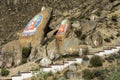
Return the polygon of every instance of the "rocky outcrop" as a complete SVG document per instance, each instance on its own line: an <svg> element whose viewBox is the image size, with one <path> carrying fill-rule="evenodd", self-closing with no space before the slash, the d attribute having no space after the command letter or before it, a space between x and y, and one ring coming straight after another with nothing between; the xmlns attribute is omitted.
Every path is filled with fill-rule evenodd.
<svg viewBox="0 0 120 80"><path fill-rule="evenodd" d="M31 51L30 55L28 59L30 61L38 61L45 57L46 57L46 46L43 46L43 47L39 45L35 46L34 46Z"/></svg>
<svg viewBox="0 0 120 80"><path fill-rule="evenodd" d="M31 43L32 46L35 46L37 42L38 43L42 43L41 42L43 39L45 34L45 30L48 28L47 24L50 18L52 10L52 8L44 8L46 9L42 11L33 18L26 26L23 32L22 31L22 35L21 35L19 40L20 40L21 43L24 47L27 43Z"/></svg>
<svg viewBox="0 0 120 80"><path fill-rule="evenodd" d="M3 65L5 65L7 67L11 67L13 65L20 65L21 64L22 56L22 48L20 42L17 40L13 41L12 41L3 46L2 50L3 60Z"/></svg>
<svg viewBox="0 0 120 80"><path fill-rule="evenodd" d="M51 60L58 59L61 55L72 54L76 53L80 55L88 53L89 48L88 50L87 44L89 47L89 45L93 47L93 48L97 48L108 43L104 44L103 45L103 40L109 42L109 38L110 40L111 44L113 39L114 40L119 39L120 34L120 27L119 29L120 21L119 16L120 10L118 10L120 5L120 2L116 0L88 0L84 2L80 0L63 0L65 1L57 0L41 0L37 1L33 0L34 1L23 0L25 1L17 0L5 0L0 2L0 10L1 8L0 17L0 47L7 42L18 38L18 36L14 34L19 33L21 33L22 29L28 21L33 16L41 10L41 6L45 6L46 8L42 8L42 12L39 13L37 17L39 16L41 18L37 18L37 21L41 23L38 23L37 28L34 26L36 30L35 31L34 35L30 35L28 34L23 37L23 36L19 39L22 44L26 47L31 47L32 50L30 55L29 58L30 61L39 61L44 58L46 57ZM15 43L19 45L13 45L14 40L11 44L11 42L5 45L2 50L5 55L7 55L7 54L11 56L11 52L18 55L19 51L20 52L19 56L21 57L22 49L21 51L19 50L15 51L14 49L16 49L20 47L19 43ZM33 29L33 24L37 22L35 21L34 20L35 19L36 21L36 17L33 20L33 21L28 23L29 24L30 23L30 25L26 26L25 30ZM16 60L14 62L12 57L9 58L9 61L10 65L13 62L16 66L19 58L15 57ZM53 8L53 13L51 8L47 8L46 5ZM5 57L6 64L8 62ZM7 3L7 5L3 2ZM71 26L72 23L72 28Z"/></svg>
<svg viewBox="0 0 120 80"><path fill-rule="evenodd" d="M70 38L71 37L65 39L63 44L62 47L62 53L65 54L72 53L73 51L74 50L70 50L76 47L77 46L79 46L79 39L78 39L74 37Z"/></svg>
<svg viewBox="0 0 120 80"><path fill-rule="evenodd" d="M64 40L67 36L69 33L71 25L69 20L68 19L64 19L61 23L57 33L56 36L56 43L58 48L58 52L61 54L62 54L61 50L62 51L61 49L63 44L64 44Z"/></svg>
<svg viewBox="0 0 120 80"><path fill-rule="evenodd" d="M91 47L94 47L92 48L96 47L100 47L102 45L103 41L103 39L101 33L98 31L92 34L86 38L86 44L91 45Z"/></svg>

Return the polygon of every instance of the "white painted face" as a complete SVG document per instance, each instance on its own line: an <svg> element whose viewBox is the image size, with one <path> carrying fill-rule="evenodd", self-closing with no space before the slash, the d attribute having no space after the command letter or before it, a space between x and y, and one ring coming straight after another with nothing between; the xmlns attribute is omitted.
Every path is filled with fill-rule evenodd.
<svg viewBox="0 0 120 80"><path fill-rule="evenodd" d="M66 24L67 23L67 19L65 19L60 23L62 24Z"/></svg>

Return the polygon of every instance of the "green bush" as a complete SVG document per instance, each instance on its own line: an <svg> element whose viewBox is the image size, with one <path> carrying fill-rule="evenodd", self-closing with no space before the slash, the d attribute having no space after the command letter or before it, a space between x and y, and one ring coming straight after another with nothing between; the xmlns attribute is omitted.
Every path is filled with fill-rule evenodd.
<svg viewBox="0 0 120 80"><path fill-rule="evenodd" d="M101 9L99 9L95 14L98 16L102 15L101 14Z"/></svg>
<svg viewBox="0 0 120 80"><path fill-rule="evenodd" d="M25 58L26 58L30 55L31 49L27 47L23 47L22 53L22 57Z"/></svg>
<svg viewBox="0 0 120 80"><path fill-rule="evenodd" d="M22 64L27 63L27 59L29 56L31 52L31 48L25 47L23 47L22 52Z"/></svg>
<svg viewBox="0 0 120 80"><path fill-rule="evenodd" d="M86 34L84 34L81 36L81 40L85 40L86 36L87 38Z"/></svg>
<svg viewBox="0 0 120 80"><path fill-rule="evenodd" d="M22 58L22 64L27 63L27 58Z"/></svg>
<svg viewBox="0 0 120 80"><path fill-rule="evenodd" d="M73 53L69 56L74 57L78 57L79 56L79 52L77 51L73 51Z"/></svg>
<svg viewBox="0 0 120 80"><path fill-rule="evenodd" d="M89 57L87 56L83 56L83 60L88 61L89 59Z"/></svg>
<svg viewBox="0 0 120 80"><path fill-rule="evenodd" d="M103 71L98 69L95 69L91 72L93 72L93 76L96 77L98 77L102 75L103 73Z"/></svg>
<svg viewBox="0 0 120 80"><path fill-rule="evenodd" d="M119 37L120 35L120 33L117 33L116 36Z"/></svg>
<svg viewBox="0 0 120 80"><path fill-rule="evenodd" d="M75 33L78 38L80 38L80 37L82 33L80 30L76 30Z"/></svg>
<svg viewBox="0 0 120 80"><path fill-rule="evenodd" d="M113 16L112 17L112 21L117 22L118 17L115 15Z"/></svg>
<svg viewBox="0 0 120 80"><path fill-rule="evenodd" d="M88 55L89 54L89 50L87 49L83 49L83 55Z"/></svg>
<svg viewBox="0 0 120 80"><path fill-rule="evenodd" d="M113 37L111 34L110 39L114 40L114 35Z"/></svg>
<svg viewBox="0 0 120 80"><path fill-rule="evenodd" d="M8 76L9 74L9 70L8 70L5 68L1 68L1 76Z"/></svg>
<svg viewBox="0 0 120 80"><path fill-rule="evenodd" d="M103 61L101 57L96 55L94 56L90 59L90 64L94 67L98 67L103 65Z"/></svg>
<svg viewBox="0 0 120 80"><path fill-rule="evenodd" d="M84 79L85 80L91 80L93 78L93 74L92 74L91 70L87 69L84 69L82 72L82 76Z"/></svg>
<svg viewBox="0 0 120 80"><path fill-rule="evenodd" d="M59 72L58 70L56 74L60 74L60 70Z"/></svg>
<svg viewBox="0 0 120 80"><path fill-rule="evenodd" d="M110 42L111 42L109 38L105 38L104 41L109 43Z"/></svg>
<svg viewBox="0 0 120 80"><path fill-rule="evenodd" d="M53 74L51 70L50 72L46 73L47 76L53 76Z"/></svg>

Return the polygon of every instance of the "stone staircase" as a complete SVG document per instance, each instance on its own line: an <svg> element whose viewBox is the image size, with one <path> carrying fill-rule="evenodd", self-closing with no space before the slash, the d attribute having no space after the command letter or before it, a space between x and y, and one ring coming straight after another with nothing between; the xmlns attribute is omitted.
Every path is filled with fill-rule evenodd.
<svg viewBox="0 0 120 80"><path fill-rule="evenodd" d="M68 60L62 64L53 64L48 67L42 67L42 69L44 72L48 72L53 71L51 72L55 73L59 71L61 71L68 67L70 65L75 63L82 64L83 59L81 58L76 58L73 60ZM120 49L120 45L116 45L116 47L112 47L111 49L105 49L102 51L96 52L95 55L104 56L109 55L115 53L117 53ZM33 76L32 72L34 71L29 71L31 72L22 72L21 75L18 75L12 76L12 80L23 80L23 79L32 77ZM92 57L94 55L87 55Z"/></svg>

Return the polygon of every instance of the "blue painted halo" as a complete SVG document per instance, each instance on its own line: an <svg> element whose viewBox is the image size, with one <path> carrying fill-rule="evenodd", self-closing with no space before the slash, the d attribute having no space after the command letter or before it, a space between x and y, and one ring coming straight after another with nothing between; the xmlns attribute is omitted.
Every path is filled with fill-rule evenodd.
<svg viewBox="0 0 120 80"><path fill-rule="evenodd" d="M43 17L39 14L37 15L30 20L26 26L22 34L22 36L27 36L34 35L36 31L36 29L41 22L42 18Z"/></svg>

